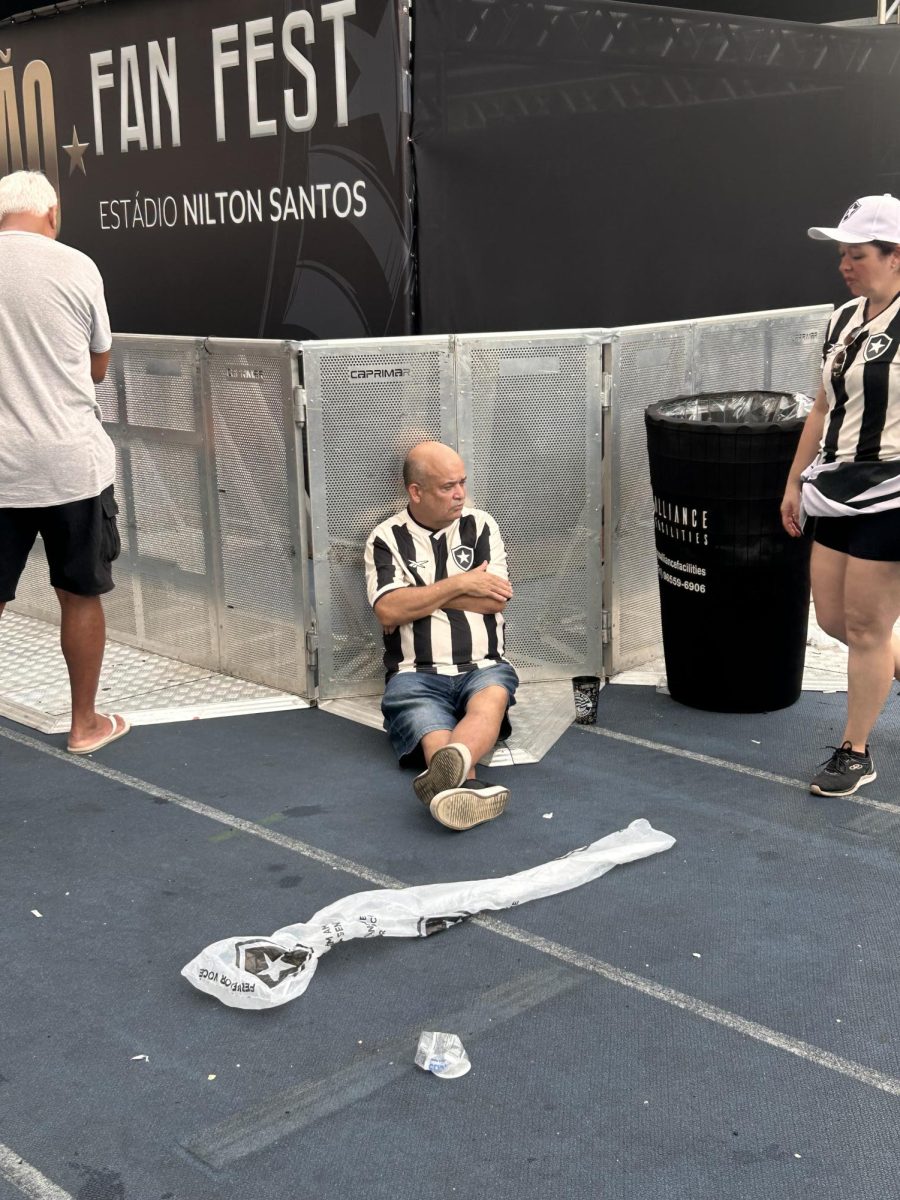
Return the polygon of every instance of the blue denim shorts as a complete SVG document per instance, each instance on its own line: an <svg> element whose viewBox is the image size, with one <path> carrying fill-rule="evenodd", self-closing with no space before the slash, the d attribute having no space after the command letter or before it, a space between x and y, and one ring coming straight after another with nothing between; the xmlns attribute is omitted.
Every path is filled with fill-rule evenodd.
<svg viewBox="0 0 900 1200"><path fill-rule="evenodd" d="M415 754L423 737L430 732L453 728L464 715L470 698L478 691L486 687L497 685L505 687L508 694L508 708L514 704L518 678L510 663L501 663L457 675L442 675L419 672L400 672L389 678L381 704L384 724L401 765L411 765L405 761ZM509 736L510 730L508 719L505 715L499 735L501 739Z"/></svg>

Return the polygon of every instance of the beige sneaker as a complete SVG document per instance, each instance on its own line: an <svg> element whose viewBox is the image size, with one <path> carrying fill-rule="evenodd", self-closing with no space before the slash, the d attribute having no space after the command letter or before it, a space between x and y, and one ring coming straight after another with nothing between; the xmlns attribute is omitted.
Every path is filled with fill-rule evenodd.
<svg viewBox="0 0 900 1200"><path fill-rule="evenodd" d="M465 781L471 766L471 756L467 747L460 743L450 743L435 752L431 759L427 770L416 777L413 783L416 794L422 803L428 806L438 793L462 785Z"/></svg>
<svg viewBox="0 0 900 1200"><path fill-rule="evenodd" d="M465 781L464 785L450 788L440 792L430 801L430 811L435 820L450 829L464 830L497 817L503 812L509 799L509 790L501 785L489 784L473 779Z"/></svg>

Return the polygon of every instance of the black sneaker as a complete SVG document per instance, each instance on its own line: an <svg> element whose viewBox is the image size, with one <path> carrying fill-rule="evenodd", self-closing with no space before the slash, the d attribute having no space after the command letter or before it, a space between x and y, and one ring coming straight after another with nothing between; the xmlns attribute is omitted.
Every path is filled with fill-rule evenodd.
<svg viewBox="0 0 900 1200"><path fill-rule="evenodd" d="M450 788L456 787L464 783L471 766L471 756L467 747L460 743L450 743L434 753L426 770L417 776L413 782L414 789L421 802L427 806L438 793Z"/></svg>
<svg viewBox="0 0 900 1200"><path fill-rule="evenodd" d="M852 794L861 786L876 779L878 776L867 744L865 753L853 751L850 741L846 741L838 748L833 748L834 752L810 784L810 793L825 796L847 796Z"/></svg>
<svg viewBox="0 0 900 1200"><path fill-rule="evenodd" d="M431 815L440 823L450 829L464 830L499 816L504 810L509 798L509 790L500 785L486 783L475 779L465 781L463 785L447 789L435 795L430 804Z"/></svg>

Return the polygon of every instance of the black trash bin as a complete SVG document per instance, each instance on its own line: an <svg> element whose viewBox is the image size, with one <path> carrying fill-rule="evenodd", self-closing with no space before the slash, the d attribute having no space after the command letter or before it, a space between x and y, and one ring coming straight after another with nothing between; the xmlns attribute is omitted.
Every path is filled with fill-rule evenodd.
<svg viewBox="0 0 900 1200"><path fill-rule="evenodd" d="M676 398L649 406L645 413L652 489L663 637L668 689L673 699L698 708L721 712L756 712L780 709L794 703L801 693L809 607L809 536L790 538L781 525L780 504L808 406L807 398L771 392L730 392Z"/></svg>

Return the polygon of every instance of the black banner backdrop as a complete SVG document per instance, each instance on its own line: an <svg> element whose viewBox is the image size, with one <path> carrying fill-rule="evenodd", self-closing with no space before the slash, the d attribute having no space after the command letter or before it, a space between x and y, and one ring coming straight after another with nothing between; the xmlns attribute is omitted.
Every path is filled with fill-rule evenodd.
<svg viewBox="0 0 900 1200"><path fill-rule="evenodd" d="M413 145L417 181L419 304L421 332L487 331L634 324L844 300L834 253L805 237L808 225L834 223L857 195L900 190L900 32L897 27L838 29L596 0L416 0Z"/></svg>
<svg viewBox="0 0 900 1200"><path fill-rule="evenodd" d="M411 320L411 212L408 143L408 27L401 0L310 0L305 4L267 0L124 0L0 28L0 175L23 166L44 168L62 195L62 240L92 256L104 275L113 326L120 331L246 337L353 337L408 333Z"/></svg>

